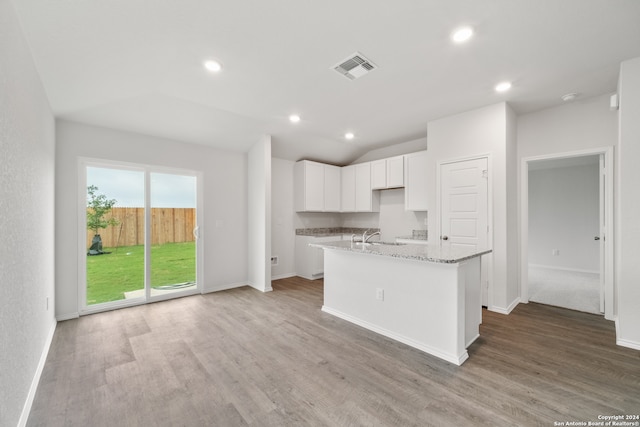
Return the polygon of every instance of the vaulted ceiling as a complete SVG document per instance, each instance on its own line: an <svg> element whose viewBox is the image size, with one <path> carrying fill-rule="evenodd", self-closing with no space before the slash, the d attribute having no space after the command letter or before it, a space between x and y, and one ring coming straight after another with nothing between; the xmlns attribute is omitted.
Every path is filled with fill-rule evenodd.
<svg viewBox="0 0 640 427"><path fill-rule="evenodd" d="M640 56L640 1L634 0L270 0L251 1L233 0L13 0L55 115L60 118L227 149L245 151L264 134L272 134L274 156L294 160L305 157L344 165L371 149L424 137L430 120L506 100L519 115L560 104L562 94L578 93L576 100L615 91L620 61ZM372 61L377 68L356 80L349 80L332 68L356 51ZM463 25L472 27L475 35L465 43L457 44L451 41L452 32ZM209 73L202 65L207 59L217 59L224 66L220 73ZM496 83L510 81L513 88L501 94L494 90ZM300 115L298 124L289 121L290 114ZM351 141L343 137L347 131L356 135Z"/></svg>

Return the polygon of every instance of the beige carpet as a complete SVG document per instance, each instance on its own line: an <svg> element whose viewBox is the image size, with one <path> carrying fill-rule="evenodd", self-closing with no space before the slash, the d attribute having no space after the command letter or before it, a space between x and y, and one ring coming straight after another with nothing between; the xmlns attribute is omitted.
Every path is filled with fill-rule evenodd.
<svg viewBox="0 0 640 427"><path fill-rule="evenodd" d="M598 274L558 270L535 266L529 266L529 300L535 302L591 313L600 314L600 282Z"/></svg>

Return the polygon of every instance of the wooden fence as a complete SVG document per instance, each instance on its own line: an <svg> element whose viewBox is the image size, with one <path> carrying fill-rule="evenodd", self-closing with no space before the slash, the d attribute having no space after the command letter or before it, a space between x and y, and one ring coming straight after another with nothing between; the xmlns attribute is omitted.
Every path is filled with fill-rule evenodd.
<svg viewBox="0 0 640 427"><path fill-rule="evenodd" d="M192 208L151 208L151 224L152 244L160 244L174 242L185 242L194 241L193 230L196 225L196 210ZM99 230L104 247L112 248L117 247L139 245L144 244L145 219L144 214L144 208L112 208L111 212L106 215L107 219L111 217L118 219L118 225ZM94 234L93 230L87 230L87 249L90 245Z"/></svg>

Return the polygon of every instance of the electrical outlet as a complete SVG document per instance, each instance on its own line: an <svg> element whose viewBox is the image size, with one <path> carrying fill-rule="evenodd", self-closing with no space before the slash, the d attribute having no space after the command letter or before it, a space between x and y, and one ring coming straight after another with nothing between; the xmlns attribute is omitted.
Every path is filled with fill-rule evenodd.
<svg viewBox="0 0 640 427"><path fill-rule="evenodd" d="M553 249L552 251L552 255L555 256L559 256L560 252L559 253L559 249Z"/></svg>
<svg viewBox="0 0 640 427"><path fill-rule="evenodd" d="M376 299L382 301L384 300L384 290L380 288L377 288L376 291Z"/></svg>
<svg viewBox="0 0 640 427"><path fill-rule="evenodd" d="M277 266L278 264L278 256L272 256L271 259L271 265L273 266Z"/></svg>

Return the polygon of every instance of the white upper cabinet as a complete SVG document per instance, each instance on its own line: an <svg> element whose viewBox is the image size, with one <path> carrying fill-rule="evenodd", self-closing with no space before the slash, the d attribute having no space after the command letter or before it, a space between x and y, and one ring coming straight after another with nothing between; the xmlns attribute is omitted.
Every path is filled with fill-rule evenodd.
<svg viewBox="0 0 640 427"><path fill-rule="evenodd" d="M386 159L371 162L371 186L373 190L387 188L387 168Z"/></svg>
<svg viewBox="0 0 640 427"><path fill-rule="evenodd" d="M297 212L340 212L340 168L335 166L304 160L296 163L294 167L294 176L295 180L294 185L294 205Z"/></svg>
<svg viewBox="0 0 640 427"><path fill-rule="evenodd" d="M405 186L405 209L411 211L428 211L427 201L428 183L428 162L427 151L415 152L417 153L408 154L404 156Z"/></svg>
<svg viewBox="0 0 640 427"><path fill-rule="evenodd" d="M386 180L387 188L397 188L405 186L404 177L404 156L398 156L386 159Z"/></svg>
<svg viewBox="0 0 640 427"><path fill-rule="evenodd" d="M355 212L356 208L356 201L355 166L346 166L341 168L341 185L342 189L341 194L341 210L344 212Z"/></svg>
<svg viewBox="0 0 640 427"><path fill-rule="evenodd" d="M324 211L337 212L341 211L341 168L336 166L328 165L324 165Z"/></svg>
<svg viewBox="0 0 640 427"><path fill-rule="evenodd" d="M404 186L404 156L398 156L390 158L384 159L371 162L371 171L372 189L375 190L379 189L398 188Z"/></svg>
<svg viewBox="0 0 640 427"><path fill-rule="evenodd" d="M379 211L379 193L377 192L374 194L372 190L371 179L371 163L355 164L355 212L375 212Z"/></svg>

